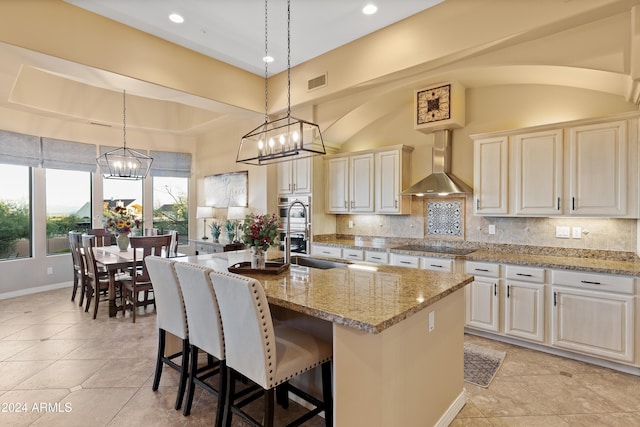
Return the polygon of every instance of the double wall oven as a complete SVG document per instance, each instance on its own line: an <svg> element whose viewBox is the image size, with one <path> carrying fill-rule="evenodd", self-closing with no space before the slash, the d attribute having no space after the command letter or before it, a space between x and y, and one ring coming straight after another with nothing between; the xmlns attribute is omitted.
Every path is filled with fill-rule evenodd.
<svg viewBox="0 0 640 427"><path fill-rule="evenodd" d="M290 223L291 238L290 239L290 252L298 254L310 254L311 232L310 228L311 200L311 196L298 196L282 195L278 197L278 203L279 221L281 225L280 234L280 250L285 251L286 234L288 225ZM292 204L297 201L301 202L304 208L298 203ZM307 225L307 230L305 230L305 222Z"/></svg>

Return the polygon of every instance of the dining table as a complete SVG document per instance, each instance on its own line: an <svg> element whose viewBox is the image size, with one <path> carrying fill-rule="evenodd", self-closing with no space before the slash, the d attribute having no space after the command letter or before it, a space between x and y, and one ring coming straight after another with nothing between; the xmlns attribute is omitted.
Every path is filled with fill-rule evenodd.
<svg viewBox="0 0 640 427"><path fill-rule="evenodd" d="M95 260L99 267L103 267L107 271L109 280L108 295L108 299L109 317L115 317L121 308L116 305L116 294L115 290L116 278L117 272L126 271L133 267L134 259L134 250L130 246L126 251L122 251L117 245L110 245L112 246L96 247L93 248ZM142 249L138 249L137 263L141 266L142 258ZM184 256L184 254L177 253L171 256ZM163 250L162 256L165 255Z"/></svg>

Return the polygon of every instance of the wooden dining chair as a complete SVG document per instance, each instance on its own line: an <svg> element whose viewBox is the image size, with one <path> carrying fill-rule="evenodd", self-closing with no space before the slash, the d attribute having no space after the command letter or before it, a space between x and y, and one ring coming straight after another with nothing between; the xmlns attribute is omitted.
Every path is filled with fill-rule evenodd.
<svg viewBox="0 0 640 427"><path fill-rule="evenodd" d="M100 228L96 228L94 229L90 229L87 234L95 236L95 242L94 246L99 247L110 246L112 242L112 236L109 230L104 229Z"/></svg>
<svg viewBox="0 0 640 427"><path fill-rule="evenodd" d="M109 278L107 273L99 269L95 259L94 250L96 236L84 234L82 236L82 244L86 269L86 303L85 312L88 312L92 299L95 300L93 318L95 319L97 315L100 299L100 294L109 290ZM116 288L122 292L121 288L122 278L129 276L120 272L115 279Z"/></svg>
<svg viewBox="0 0 640 427"><path fill-rule="evenodd" d="M148 297L153 290L152 282L146 265L144 261L145 258L152 255L168 257L171 240L171 235L162 235L160 236L136 236L130 237L130 244L133 251L133 266L140 266L131 270L130 274L130 278L122 281L122 305L124 314L129 307L132 311L132 319L135 324L136 312L139 306L146 307L150 304L155 304L155 300ZM144 291L144 296L143 300L139 300L139 294Z"/></svg>
<svg viewBox="0 0 640 427"><path fill-rule="evenodd" d="M84 260L84 256L82 252L82 233L71 231L68 233L69 245L72 258L74 276L74 280L71 301L74 301L77 293L78 287L80 287L80 296L79 305L82 306L84 301L85 293L87 284L86 283L86 279L87 273Z"/></svg>

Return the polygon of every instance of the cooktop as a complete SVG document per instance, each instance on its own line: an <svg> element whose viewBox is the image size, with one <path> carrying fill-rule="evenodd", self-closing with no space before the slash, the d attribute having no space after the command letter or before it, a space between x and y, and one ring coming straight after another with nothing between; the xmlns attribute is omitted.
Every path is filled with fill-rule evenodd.
<svg viewBox="0 0 640 427"><path fill-rule="evenodd" d="M471 253L475 251L474 249L462 248L457 248L438 246L409 245L404 245L406 246L402 246L391 248L393 249L410 251L431 252L447 254L458 255L466 255Z"/></svg>

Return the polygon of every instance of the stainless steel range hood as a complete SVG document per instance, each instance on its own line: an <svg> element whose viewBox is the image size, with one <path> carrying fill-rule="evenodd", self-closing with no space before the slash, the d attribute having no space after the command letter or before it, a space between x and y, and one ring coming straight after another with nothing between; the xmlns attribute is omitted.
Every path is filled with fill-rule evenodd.
<svg viewBox="0 0 640 427"><path fill-rule="evenodd" d="M451 165L451 132L448 128L444 130L438 130L434 132L434 144L432 158L432 173L402 192L402 195L431 196L442 196L472 193L473 189L461 180L450 173Z"/></svg>

